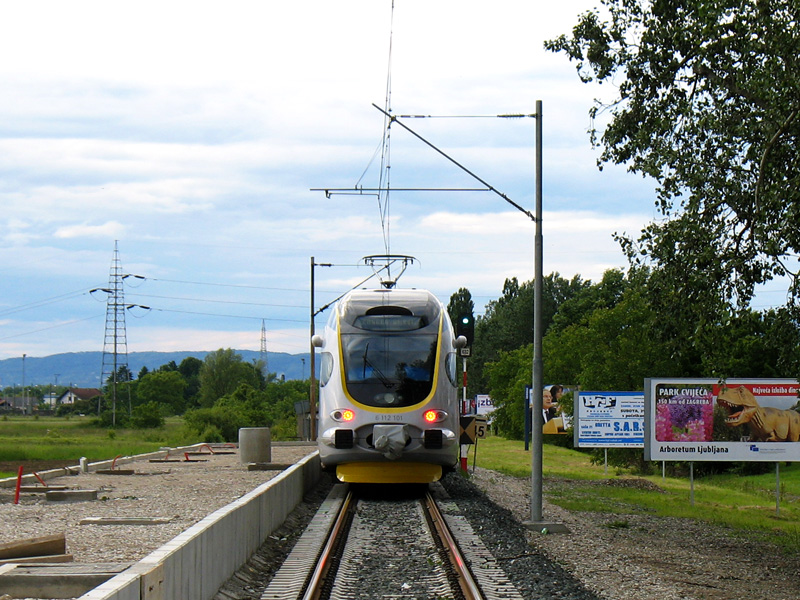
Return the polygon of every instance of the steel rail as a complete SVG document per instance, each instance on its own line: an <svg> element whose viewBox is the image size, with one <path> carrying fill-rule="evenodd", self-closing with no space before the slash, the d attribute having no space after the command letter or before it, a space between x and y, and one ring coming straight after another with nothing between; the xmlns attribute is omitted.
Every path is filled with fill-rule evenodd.
<svg viewBox="0 0 800 600"><path fill-rule="evenodd" d="M426 491L425 504L437 533L445 546L445 550L458 577L458 582L464 596L465 600L484 600L484 596L467 565L460 550L447 525L442 514L430 493Z"/></svg>
<svg viewBox="0 0 800 600"><path fill-rule="evenodd" d="M341 543L340 536L346 533L349 526L350 507L354 500L353 492L349 491L342 504L338 515L329 533L327 541L320 554L313 572L309 578L302 600L318 600L321 596L323 587L328 577L330 571L336 561L334 557L337 545Z"/></svg>
<svg viewBox="0 0 800 600"><path fill-rule="evenodd" d="M319 600L328 597L332 580L336 575L341 557L341 549L346 540L352 518L353 509L358 501L353 492L349 491L342 504L312 571L298 600ZM446 559L452 569L451 585L458 585L454 589L455 597L467 600L482 600L486 598L470 570L435 501L427 491L422 501L432 534L437 538L442 558ZM461 596L455 591L460 590Z"/></svg>

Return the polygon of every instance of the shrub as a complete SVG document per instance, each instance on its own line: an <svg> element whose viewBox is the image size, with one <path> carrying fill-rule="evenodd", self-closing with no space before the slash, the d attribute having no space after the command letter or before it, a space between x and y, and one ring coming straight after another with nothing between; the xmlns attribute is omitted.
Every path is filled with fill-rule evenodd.
<svg viewBox="0 0 800 600"><path fill-rule="evenodd" d="M159 403L152 401L136 407L133 412L130 422L131 426L138 429L158 428L164 426L164 418L162 417Z"/></svg>
<svg viewBox="0 0 800 600"><path fill-rule="evenodd" d="M221 431L214 425L208 425L201 435L202 441L209 443L219 443L226 442L224 438Z"/></svg>

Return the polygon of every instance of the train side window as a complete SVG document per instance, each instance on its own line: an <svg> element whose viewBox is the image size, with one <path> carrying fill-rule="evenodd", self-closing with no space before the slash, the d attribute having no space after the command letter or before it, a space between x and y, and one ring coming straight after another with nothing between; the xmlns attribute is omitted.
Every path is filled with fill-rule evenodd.
<svg viewBox="0 0 800 600"><path fill-rule="evenodd" d="M446 362L445 366L448 379L455 388L458 384L456 378L456 353L452 352L447 354L446 358Z"/></svg>
<svg viewBox="0 0 800 600"><path fill-rule="evenodd" d="M321 387L324 387L330 379L333 369L333 357L331 353L327 352L322 352L320 355L321 359L320 368L320 383Z"/></svg>

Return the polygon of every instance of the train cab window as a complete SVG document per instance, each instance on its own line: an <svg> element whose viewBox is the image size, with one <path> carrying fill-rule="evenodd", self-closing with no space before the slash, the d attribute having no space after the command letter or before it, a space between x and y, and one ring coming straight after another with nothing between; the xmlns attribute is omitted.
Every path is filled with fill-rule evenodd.
<svg viewBox="0 0 800 600"><path fill-rule="evenodd" d="M379 306L368 309L364 315L359 316L354 319L353 325L358 328L370 331L399 332L412 331L424 328L428 324L425 316L413 315L412 311L405 307L388 305L390 306Z"/></svg>
<svg viewBox="0 0 800 600"><path fill-rule="evenodd" d="M423 328L426 324L423 317L398 315L367 315L356 318L353 326L370 331L377 331L396 332L411 331Z"/></svg>
<svg viewBox="0 0 800 600"><path fill-rule="evenodd" d="M438 335L432 334L397 335L373 333L342 334L342 349L344 361L346 385L349 393L356 401L369 406L382 407L403 407L415 405L425 400L431 392L433 386Z"/></svg>
<svg viewBox="0 0 800 600"><path fill-rule="evenodd" d="M446 372L449 382L455 387L457 387L458 383L456 378L457 374L456 370L457 366L456 353L451 352L446 355Z"/></svg>
<svg viewBox="0 0 800 600"><path fill-rule="evenodd" d="M332 374L334 361L331 353L327 352L322 352L320 355L321 360L320 367L320 384L322 388L327 384Z"/></svg>
<svg viewBox="0 0 800 600"><path fill-rule="evenodd" d="M338 329L343 365L344 383L350 396L356 401L368 406L384 408L401 408L419 404L430 396L436 379L436 363L443 308L440 302L429 292L417 290L373 290L353 293L338 305L335 325Z"/></svg>

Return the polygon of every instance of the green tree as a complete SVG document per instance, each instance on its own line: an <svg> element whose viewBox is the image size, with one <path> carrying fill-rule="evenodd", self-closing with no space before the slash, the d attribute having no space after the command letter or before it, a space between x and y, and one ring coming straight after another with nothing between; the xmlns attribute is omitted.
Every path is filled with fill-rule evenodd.
<svg viewBox="0 0 800 600"><path fill-rule="evenodd" d="M469 364L470 373L469 377L470 389L480 392L487 390L489 383L484 373L484 365L498 360L502 352L507 352L533 343L533 281L527 282L520 285L516 278L505 280L502 297L487 304L485 314L476 320L473 357ZM542 324L545 332L550 328L558 311L563 304L592 284L577 275L570 280L562 278L559 273L553 273L543 278L542 311Z"/></svg>
<svg viewBox="0 0 800 600"><path fill-rule="evenodd" d="M238 438L238 430L243 427L271 427L273 439L290 439L296 437L295 403L307 399L307 383L300 381L270 382L263 391L247 383L242 383L231 393L220 398L213 406L188 410L185 415L185 422L190 431L202 437L207 437L217 431L227 441L235 442Z"/></svg>
<svg viewBox="0 0 800 600"><path fill-rule="evenodd" d="M138 429L157 428L164 426L164 419L161 412L163 405L157 402L148 402L134 408L132 414L130 421L131 426Z"/></svg>
<svg viewBox="0 0 800 600"><path fill-rule="evenodd" d="M470 291L466 288L460 288L457 292L451 295L449 302L447 306L447 311L452 323L455 325L459 317L465 314L474 315L474 303Z"/></svg>
<svg viewBox="0 0 800 600"><path fill-rule="evenodd" d="M800 328L797 322L784 307L777 310L768 310L761 312L751 310L738 312L716 328L711 337L713 341L704 347L703 358L703 366L706 375L729 378L736 377L761 377L776 378L785 377L797 372L800 366Z"/></svg>
<svg viewBox="0 0 800 600"><path fill-rule="evenodd" d="M184 393L185 407L195 407L198 403L198 397L200 386L200 379L199 374L204 362L195 357L187 357L183 359L178 367L178 371L183 377L186 383Z"/></svg>
<svg viewBox="0 0 800 600"><path fill-rule="evenodd" d="M622 300L612 307L598 307L582 322L546 336L543 342L544 370L546 380L580 385L583 389L627 391L643 389L644 379L657 373L678 376L686 373L676 372L676 365L665 346L653 333L658 330L654 325L658 317L651 309L641 289L629 291Z"/></svg>
<svg viewBox="0 0 800 600"><path fill-rule="evenodd" d="M168 414L181 414L185 411L184 393L186 382L179 372L168 370L164 371L159 370L145 376L138 381L137 396L140 403L145 404L157 404L163 406Z"/></svg>
<svg viewBox="0 0 800 600"><path fill-rule="evenodd" d="M574 294L560 304L550 326L547 330L548 335L562 330L569 326L583 322L595 310L599 308L612 308L622 299L624 292L629 288L629 283L625 274L620 269L611 269L604 273L601 281L595 285L587 281L583 286L576 290Z"/></svg>
<svg viewBox="0 0 800 600"><path fill-rule="evenodd" d="M126 365L120 365L116 371L116 383L130 381L134 380L133 375L129 369ZM106 383L107 385L111 385L115 381L114 372L107 377Z"/></svg>
<svg viewBox="0 0 800 600"><path fill-rule="evenodd" d="M531 383L532 371L532 344L506 352L501 352L498 360L486 365L488 388L494 404L493 422L501 435L513 439L523 439L525 414L524 407L525 387Z"/></svg>
<svg viewBox="0 0 800 600"><path fill-rule="evenodd" d="M592 142L603 147L598 163L628 164L630 170L656 179L658 207L666 218L648 225L637 239L619 237L633 262L649 261L663 271L664 282L681 291L681 301L707 308L708 325L720 320L720 302L743 308L751 301L755 286L776 276L790 275L791 305L796 309L800 294L800 282L790 266L800 251L800 160L800 94L800 4L795 0L694 0L686 3L669 0L600 0L604 10L583 13L571 33L544 43L547 49L564 53L575 62L581 80L612 84L617 96L606 103L597 103L590 111L591 117L603 116L604 129L591 131Z"/></svg>
<svg viewBox="0 0 800 600"><path fill-rule="evenodd" d="M273 435L277 439L289 439L296 438L298 434L297 428L295 404L308 400L308 381L292 380L286 381L272 381L267 384L264 391L266 398L266 413L267 421L272 429Z"/></svg>
<svg viewBox="0 0 800 600"><path fill-rule="evenodd" d="M668 373L675 375L673 362L664 346L654 334L660 331L654 325L657 316L651 309L645 291L647 271L624 276L620 271L612 270L605 273L602 281L596 284L585 282L574 290L572 296L561 302L543 341L543 375L546 382L580 386L584 389L619 390L642 390L644 378L656 373ZM532 358L532 344L511 351L501 352L496 360L486 365L489 392L496 406L495 420L501 433L510 437L521 437L524 424L524 387L531 384ZM563 406L569 407L568 398L564 398Z"/></svg>
<svg viewBox="0 0 800 600"><path fill-rule="evenodd" d="M215 351L210 353L206 356L199 374L200 387L199 392L200 406L209 407L222 397L234 392L239 385L244 383L256 388L260 386L254 366L244 362L241 356L229 348Z"/></svg>

